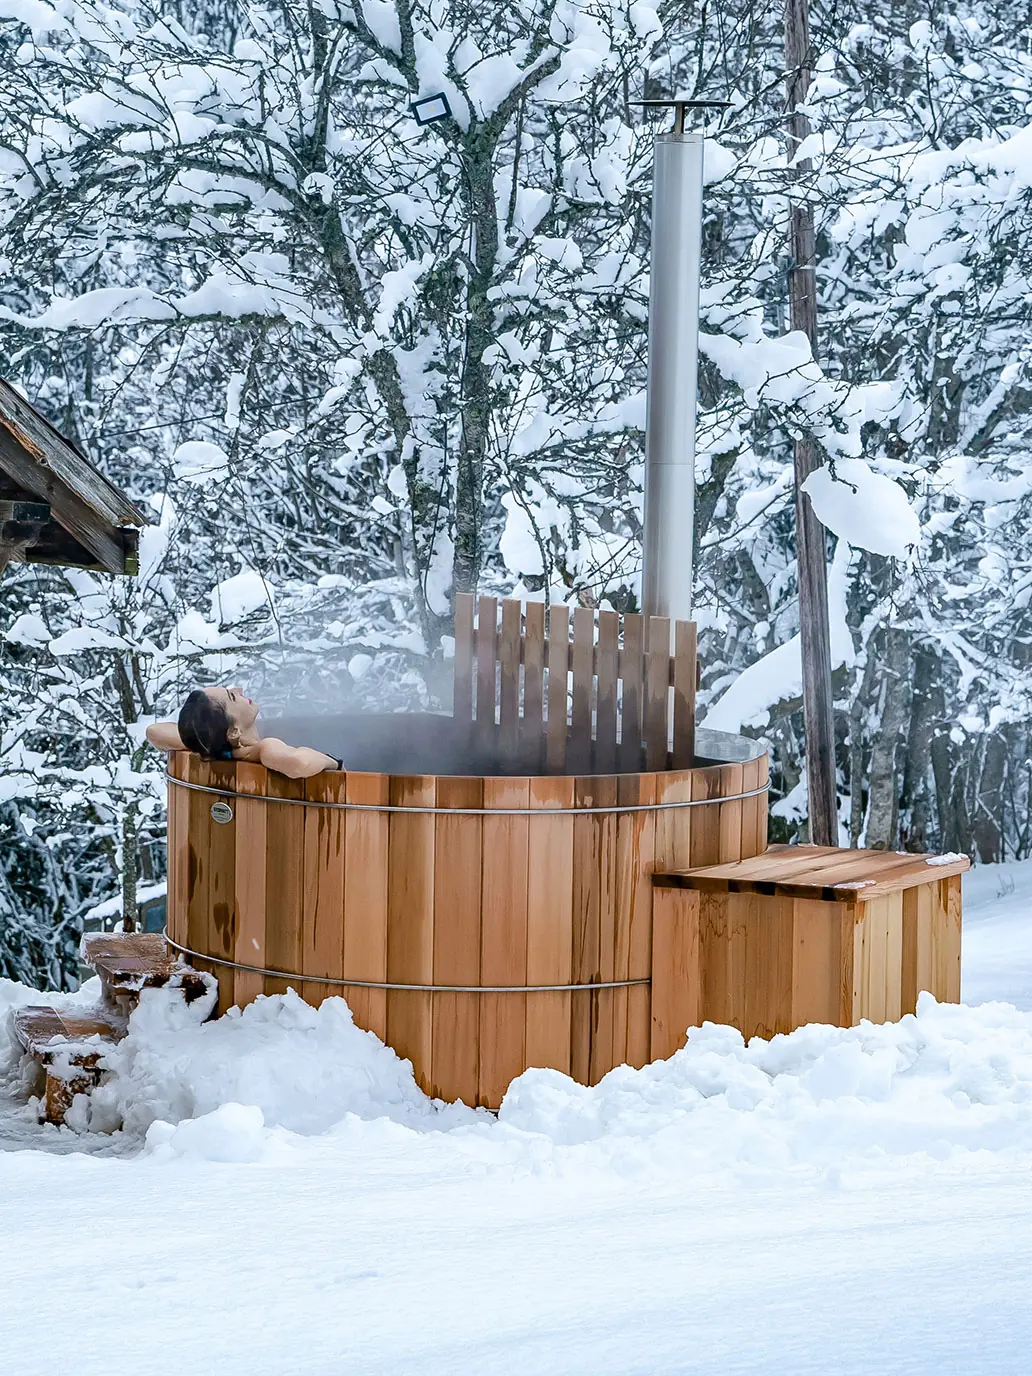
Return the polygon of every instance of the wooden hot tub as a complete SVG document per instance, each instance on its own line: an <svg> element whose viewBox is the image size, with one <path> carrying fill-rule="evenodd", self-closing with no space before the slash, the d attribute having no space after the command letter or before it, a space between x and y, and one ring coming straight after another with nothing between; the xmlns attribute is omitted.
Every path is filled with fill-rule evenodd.
<svg viewBox="0 0 1032 1376"><path fill-rule="evenodd" d="M365 766L294 783L257 765L206 762L184 751L170 756L168 936L196 965L218 976L222 1009L292 987L311 1004L335 994L346 997L358 1025L374 1032L413 1063L418 1083L431 1095L497 1108L510 1081L528 1066L552 1066L590 1084L623 1061L639 1067L651 1058L654 1019L651 972L667 955L653 944L650 873L751 858L766 848L768 761L757 742L699 731L693 767L639 772L564 774L503 773L453 747L461 724L448 717L396 717L338 720L349 731L350 758Z"/></svg>

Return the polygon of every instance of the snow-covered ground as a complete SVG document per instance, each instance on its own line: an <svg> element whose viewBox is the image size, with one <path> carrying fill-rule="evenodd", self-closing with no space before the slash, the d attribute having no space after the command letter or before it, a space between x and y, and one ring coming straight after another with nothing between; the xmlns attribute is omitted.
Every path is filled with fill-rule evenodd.
<svg viewBox="0 0 1032 1376"><path fill-rule="evenodd" d="M844 1030L813 1028L747 1047L728 1029L704 1028L669 1063L614 1074L590 1091L548 1072L530 1072L515 1084L499 1117L427 1103L393 1054L354 1026L339 1000L316 1013L289 996L200 1028L156 995L143 1004L95 1107L96 1123L124 1114L127 1130L111 1135L39 1128L18 1095L12 1060L0 1066L0 1242L7 1273L0 1313L1 1368L27 1376L106 1376L123 1368L139 1376L407 1373L779 1373L945 1373L1009 1375L1030 1371L1032 1254L1032 863L980 869L966 879L964 993L969 1007L923 1007L900 1024ZM0 983L0 1007L40 996Z"/></svg>
<svg viewBox="0 0 1032 1376"><path fill-rule="evenodd" d="M1026 1011L1032 1011L1032 860L1009 864L977 867L964 876L964 906L962 996L967 1003L980 1003L995 999L1009 1002Z"/></svg>

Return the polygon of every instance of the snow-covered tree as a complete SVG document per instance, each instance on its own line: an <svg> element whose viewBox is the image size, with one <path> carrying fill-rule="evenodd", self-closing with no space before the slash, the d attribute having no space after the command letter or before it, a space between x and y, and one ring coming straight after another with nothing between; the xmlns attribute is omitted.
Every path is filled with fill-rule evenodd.
<svg viewBox="0 0 1032 1376"><path fill-rule="evenodd" d="M90 637L64 638L98 590L73 577L24 575L11 585L7 646L21 700L7 736L7 771L25 780L17 751L59 755L68 718L28 706L41 669L96 693L74 730L86 755L100 737L119 776L121 825L135 825L140 732L150 712L172 704L193 673L222 676L249 645L248 674L275 697L434 694L442 679L427 659L450 622L449 590L508 577L594 596L599 577L626 596L636 562L632 436L643 416L640 369L647 222L627 210L631 182L644 171L627 97L660 28L648 6L560 1L483 10L463 4L397 5L368 0L360 6L215 7L187 18L162 6L27 5L6 25L0 247L10 269L0 320L24 388L133 493L176 516L153 578L105 603ZM440 92L451 115L422 127L410 106ZM114 848L125 884L129 852ZM500 538L512 563L507 576L499 561Z"/></svg>
<svg viewBox="0 0 1032 1376"><path fill-rule="evenodd" d="M1029 136L1029 16L1016 8L973 5L949 15L913 5L870 12L814 11L815 78L806 105L814 133L805 152L815 167L802 186L817 216L822 379L852 388L861 446L817 434L830 466L813 499L839 540L830 577L845 824L854 841L973 850L984 860L1026 851L1029 843L1027 640L1028 486L1021 457L1028 444L1029 185L1023 169ZM805 420L771 406L771 387L737 390L720 340L702 347L714 366L705 378L703 433L729 437L701 452L699 591L718 634L703 638L712 723L769 732L789 800L778 809L791 821L802 812L799 688L788 432ZM727 302L753 300L755 327L780 336L785 329L786 184L778 15L749 6L673 33L666 59L677 80L726 78L739 97L722 140L738 154L738 164L711 194L707 323L727 332ZM837 431L848 421L849 403L832 418ZM737 51L726 40L730 29L743 39Z"/></svg>

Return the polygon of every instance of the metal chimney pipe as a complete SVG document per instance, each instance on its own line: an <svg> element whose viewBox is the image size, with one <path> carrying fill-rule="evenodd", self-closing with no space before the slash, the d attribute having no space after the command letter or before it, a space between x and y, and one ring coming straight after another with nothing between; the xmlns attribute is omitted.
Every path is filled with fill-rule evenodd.
<svg viewBox="0 0 1032 1376"><path fill-rule="evenodd" d="M697 400L698 334L703 180L703 133L684 129L686 108L726 108L726 102L651 100L638 103L651 108L673 106L675 113L675 130L655 137L652 207L642 590L642 606L645 614L690 620L692 608L695 431Z"/></svg>

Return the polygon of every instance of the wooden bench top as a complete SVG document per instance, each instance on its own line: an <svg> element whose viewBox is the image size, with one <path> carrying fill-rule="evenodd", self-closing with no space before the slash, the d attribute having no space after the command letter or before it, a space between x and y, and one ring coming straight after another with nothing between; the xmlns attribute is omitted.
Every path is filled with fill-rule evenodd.
<svg viewBox="0 0 1032 1376"><path fill-rule="evenodd" d="M48 1006L28 1006L16 1010L13 1017L14 1034L20 1045L30 1054L36 1056L55 1053L59 1050L75 1050L82 1044L95 1036L107 1041L119 1041L126 1033L126 1020L93 1009L80 1016L57 1010ZM96 1053L98 1049L95 1042L81 1049L88 1054Z"/></svg>
<svg viewBox="0 0 1032 1376"><path fill-rule="evenodd" d="M166 980L172 973L176 957L161 935L149 933L103 934L85 934L81 946L82 959L111 980L151 976L160 981Z"/></svg>
<svg viewBox="0 0 1032 1376"><path fill-rule="evenodd" d="M817 898L827 901L862 902L968 871L971 861L964 855L938 856L867 849L847 850L842 848L801 845L774 845L757 857L732 863L680 871L653 873L652 882L657 887L680 887L704 892L745 893Z"/></svg>

